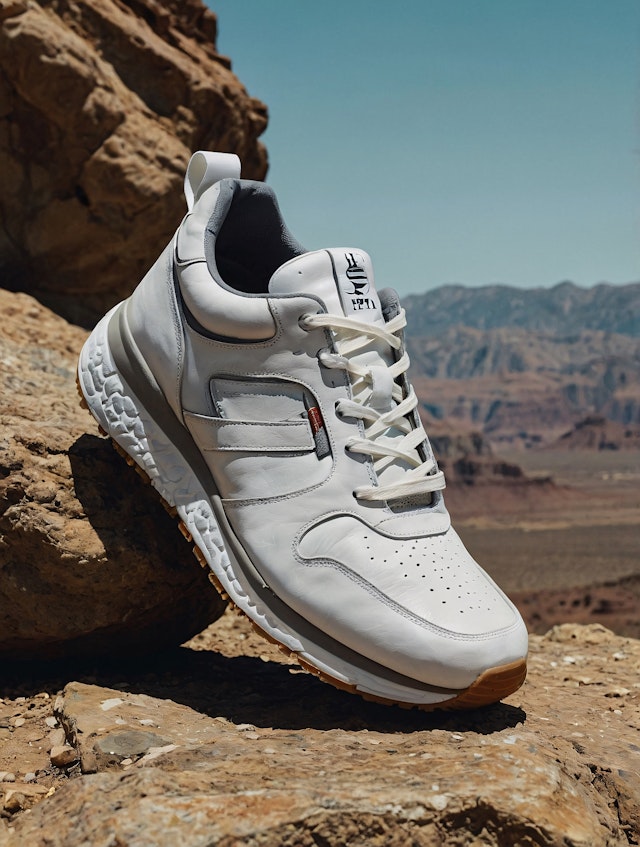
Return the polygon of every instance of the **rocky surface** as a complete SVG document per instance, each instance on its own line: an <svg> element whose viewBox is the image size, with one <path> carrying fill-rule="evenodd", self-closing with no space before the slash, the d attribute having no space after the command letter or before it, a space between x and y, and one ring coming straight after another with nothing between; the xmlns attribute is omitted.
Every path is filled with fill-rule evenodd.
<svg viewBox="0 0 640 847"><path fill-rule="evenodd" d="M198 0L0 0L0 170L4 176L0 201L0 259L4 287L28 291L69 318L90 323L130 292L174 231L184 212L182 182L187 159L194 149L213 149L239 153L246 178L263 178L266 172L266 151L257 139L266 127L266 106L250 97L230 69L230 61L216 52L216 17Z"/></svg>
<svg viewBox="0 0 640 847"><path fill-rule="evenodd" d="M67 323L27 295L0 290L0 662L8 658L96 652L122 653L180 643L214 620L224 607L177 530L175 522L162 508L152 489L126 467L107 439L100 437L89 413L80 408L75 383L76 357L87 333Z"/></svg>
<svg viewBox="0 0 640 847"><path fill-rule="evenodd" d="M618 637L602 627L561 626L531 640L530 674L524 687L502 704L472 713L430 714L380 706L336 690L303 673L253 633L243 619L227 614L190 644L145 666L123 663L116 668L96 666L81 678L77 668L47 667L48 676L30 681L5 676L0 707L0 772L4 824L0 819L1 847L73 847L88 843L140 847L144 845L326 845L539 845L547 847L622 847L640 843L640 642ZM51 764L63 748L69 751L67 765ZM22 735L23 760L32 773L22 771L17 740Z"/></svg>

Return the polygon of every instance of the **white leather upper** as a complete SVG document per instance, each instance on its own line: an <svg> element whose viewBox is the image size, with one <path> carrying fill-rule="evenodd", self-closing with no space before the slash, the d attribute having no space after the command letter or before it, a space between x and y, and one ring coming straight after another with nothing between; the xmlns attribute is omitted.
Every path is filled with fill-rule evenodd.
<svg viewBox="0 0 640 847"><path fill-rule="evenodd" d="M184 338L174 286L174 246L171 242L146 275L126 304L127 321L135 343L146 361L176 417L182 421L182 402L181 385L184 351Z"/></svg>
<svg viewBox="0 0 640 847"><path fill-rule="evenodd" d="M473 560L452 528L440 494L430 507L395 509L383 502L366 502L354 496L354 490L378 484L371 457L348 450L349 441L364 436L363 422L339 414L340 404L354 404L354 393L346 371L323 366L321 352L333 347L331 334L323 328L305 329L302 317L324 310L377 324L384 324L368 255L351 248L312 252L287 263L271 277L270 296L243 296L215 284L204 257L204 231L219 195L216 184L207 184L209 163L198 161L189 186L195 200L177 235L175 267L182 297L199 324L218 338L194 330L179 317L173 293L172 252L165 253L133 296L127 313L136 342L179 418L183 419L216 481L230 525L267 584L297 612L352 649L413 678L457 689L470 684L482 670L522 658L526 651L526 631L517 610ZM318 409L331 454L321 459L306 411L310 404ZM385 393L384 370L395 354L374 346L360 361L381 368L377 378L381 398Z"/></svg>

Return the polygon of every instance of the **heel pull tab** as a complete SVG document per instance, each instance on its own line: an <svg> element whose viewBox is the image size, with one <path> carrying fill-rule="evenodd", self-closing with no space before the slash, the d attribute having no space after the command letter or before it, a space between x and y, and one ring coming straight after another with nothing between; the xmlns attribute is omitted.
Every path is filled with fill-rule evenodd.
<svg viewBox="0 0 640 847"><path fill-rule="evenodd" d="M215 183L224 178L240 178L241 164L239 157L235 154L204 151L197 151L192 155L186 171L184 183L184 191L187 202L188 210L191 211L195 202L201 193Z"/></svg>

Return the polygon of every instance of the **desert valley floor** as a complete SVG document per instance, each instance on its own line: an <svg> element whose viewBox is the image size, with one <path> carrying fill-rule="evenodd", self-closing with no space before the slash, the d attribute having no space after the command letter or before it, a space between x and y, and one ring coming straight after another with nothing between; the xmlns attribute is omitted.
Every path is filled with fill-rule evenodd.
<svg viewBox="0 0 640 847"><path fill-rule="evenodd" d="M598 622L624 635L640 637L640 453L635 451L566 451L548 449L502 453L501 457L522 467L529 478L541 481L522 486L497 483L471 491L452 491L450 508L456 525L467 546L481 563L520 606L532 630L541 633L559 621Z"/></svg>

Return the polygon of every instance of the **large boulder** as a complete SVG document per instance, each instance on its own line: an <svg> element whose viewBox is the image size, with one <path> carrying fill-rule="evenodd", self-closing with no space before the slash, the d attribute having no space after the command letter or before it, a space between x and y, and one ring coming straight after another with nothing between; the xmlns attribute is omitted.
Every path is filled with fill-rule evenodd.
<svg viewBox="0 0 640 847"><path fill-rule="evenodd" d="M66 317L89 324L132 290L172 233L183 214L182 183L185 165L194 148L237 152L243 163L243 177L265 178L267 153L257 139L267 126L266 106L250 97L230 69L229 60L215 52L216 18L200 0L15 0L0 0L0 171L4 179L0 196L0 264L4 288L28 291Z"/></svg>
<svg viewBox="0 0 640 847"><path fill-rule="evenodd" d="M224 606L153 490L128 468L80 405L75 383L75 365L86 332L63 321L27 294L0 291L0 665L9 658L38 658L77 654L122 654L179 644L217 618Z"/></svg>

